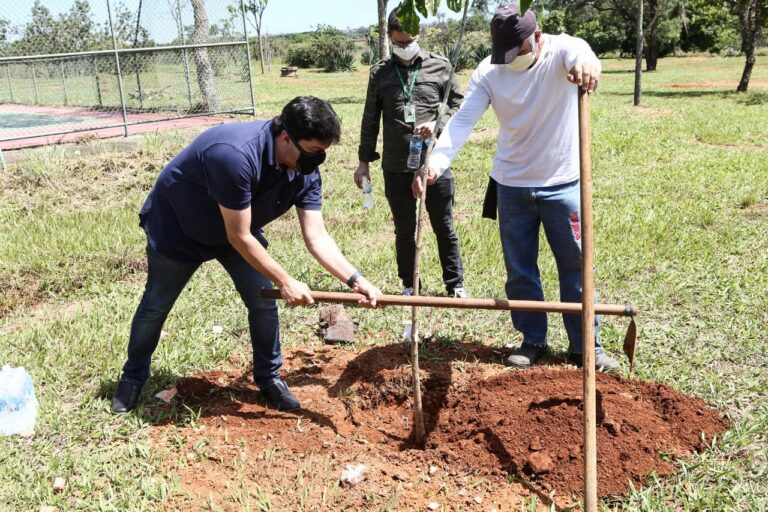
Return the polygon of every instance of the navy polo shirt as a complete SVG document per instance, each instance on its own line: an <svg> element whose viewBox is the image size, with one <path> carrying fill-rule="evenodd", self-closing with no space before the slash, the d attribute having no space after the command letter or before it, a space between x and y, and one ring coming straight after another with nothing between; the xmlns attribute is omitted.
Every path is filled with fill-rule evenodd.
<svg viewBox="0 0 768 512"><path fill-rule="evenodd" d="M140 213L140 224L145 230L151 247L164 256L181 261L205 261L215 258L224 251L231 249L227 236L219 205L232 210L243 210L250 206L252 215L251 231L266 248L267 243L261 232L263 227L286 212L293 206L309 210L320 210L322 201L322 185L318 169L308 175L280 169L275 159L274 140L270 130L270 120L220 125L206 130L172 160L161 172Z"/></svg>

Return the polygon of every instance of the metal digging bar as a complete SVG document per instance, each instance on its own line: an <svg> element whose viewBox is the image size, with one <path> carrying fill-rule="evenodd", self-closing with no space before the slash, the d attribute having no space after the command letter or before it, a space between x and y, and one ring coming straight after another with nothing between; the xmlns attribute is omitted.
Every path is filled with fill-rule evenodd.
<svg viewBox="0 0 768 512"><path fill-rule="evenodd" d="M501 311L519 311L576 314L582 314L582 303L573 302L558 302L471 298L463 299L447 297L417 296L387 295L379 295L376 302L382 306L401 306L443 308L496 310ZM594 313L602 315L631 317L630 323L624 341L624 348L631 365L633 360L633 352L628 352L628 347L634 348L636 340L636 328L634 317L638 314L638 310L632 305L594 304ZM315 302L348 304L355 305L365 297L361 294L344 292L313 291L309 293ZM274 299L282 299L279 289L263 289L262 297Z"/></svg>

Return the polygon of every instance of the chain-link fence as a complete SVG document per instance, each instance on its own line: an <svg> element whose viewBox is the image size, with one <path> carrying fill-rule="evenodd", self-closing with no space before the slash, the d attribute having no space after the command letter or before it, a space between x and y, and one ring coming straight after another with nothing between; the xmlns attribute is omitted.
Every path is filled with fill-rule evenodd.
<svg viewBox="0 0 768 512"><path fill-rule="evenodd" d="M251 49L248 40L243 0L4 0L0 16L0 142L81 132L107 128L121 128L127 136L130 126L172 119L227 113L255 114L250 61Z"/></svg>

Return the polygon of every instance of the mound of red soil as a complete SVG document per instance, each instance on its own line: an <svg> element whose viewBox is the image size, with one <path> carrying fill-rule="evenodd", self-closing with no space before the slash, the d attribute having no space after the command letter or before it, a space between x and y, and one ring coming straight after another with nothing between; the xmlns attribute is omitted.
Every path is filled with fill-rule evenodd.
<svg viewBox="0 0 768 512"><path fill-rule="evenodd" d="M187 507L231 492L232 479L251 481L266 493L273 486L280 490L269 496L274 507L289 507L300 493L308 504L322 510L368 509L378 503L391 504L398 510L422 510L432 501L451 507L473 507L482 502L482 509L517 510L531 489L544 498L554 490L558 505L569 505L572 496L579 494L583 486L581 389L583 373L561 364L527 371L508 371L500 364L504 354L487 346L469 344L448 346L436 344L422 348L421 366L427 442L423 448L413 445L411 379L406 351L401 345L379 346L357 353L345 347L316 347L285 351L284 377L304 407L299 414L281 413L268 408L251 383L247 368L204 374L182 380L178 385L179 398L200 417L191 425L185 420L168 423L153 434L157 443L182 453L168 467L179 474L189 496L198 496L200 500L183 503ZM598 463L598 491L601 496L625 493L629 481L640 487L649 473L669 474L675 469L669 458L682 457L702 448L728 423L699 399L678 393L666 386L599 374ZM368 465L365 482L328 497L327 489L338 488L338 476L348 462ZM289 489L297 471L306 489ZM517 477L529 490L507 480L508 472Z"/></svg>
<svg viewBox="0 0 768 512"><path fill-rule="evenodd" d="M465 393L453 397L441 413L441 420L428 441L428 447L440 451L449 460L459 459L475 467L505 467L547 494L554 490L558 496L581 492L583 484L582 373L574 370L556 371L541 369L533 371L508 373L473 384ZM716 411L708 408L701 400L680 394L664 385L626 380L617 376L597 374L597 397L598 491L601 496L623 494L629 481L640 487L649 473L670 474L675 468L668 460L669 456L682 457L704 448L728 424Z"/></svg>

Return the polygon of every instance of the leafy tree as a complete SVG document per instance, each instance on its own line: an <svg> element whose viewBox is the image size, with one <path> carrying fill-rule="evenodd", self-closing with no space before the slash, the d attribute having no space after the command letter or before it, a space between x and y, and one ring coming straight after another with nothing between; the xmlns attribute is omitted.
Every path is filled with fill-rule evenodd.
<svg viewBox="0 0 768 512"><path fill-rule="evenodd" d="M687 11L687 23L681 35L680 47L685 51L691 51L695 50L717 52L731 50L735 52L739 50L741 41L738 21L730 12L725 2L709 0L688 0Z"/></svg>
<svg viewBox="0 0 768 512"><path fill-rule="evenodd" d="M10 23L10 21L4 18L0 18L0 56L4 56L8 51L9 45L8 41L10 36L13 32L13 28Z"/></svg>
<svg viewBox="0 0 768 512"><path fill-rule="evenodd" d="M405 31L414 35L419 33L419 14L423 17L436 16L442 0L402 0L398 7L397 13L399 22L401 23ZM488 0L446 0L446 4L449 9L455 12L462 10L467 2L481 10L488 10ZM529 8L533 0L519 0L521 11L524 12Z"/></svg>
<svg viewBox="0 0 768 512"><path fill-rule="evenodd" d="M56 31L57 25L48 8L41 4L40 0L35 0L31 10L31 19L25 27L20 41L15 45L18 54L53 53L59 53L60 49L56 43Z"/></svg>

